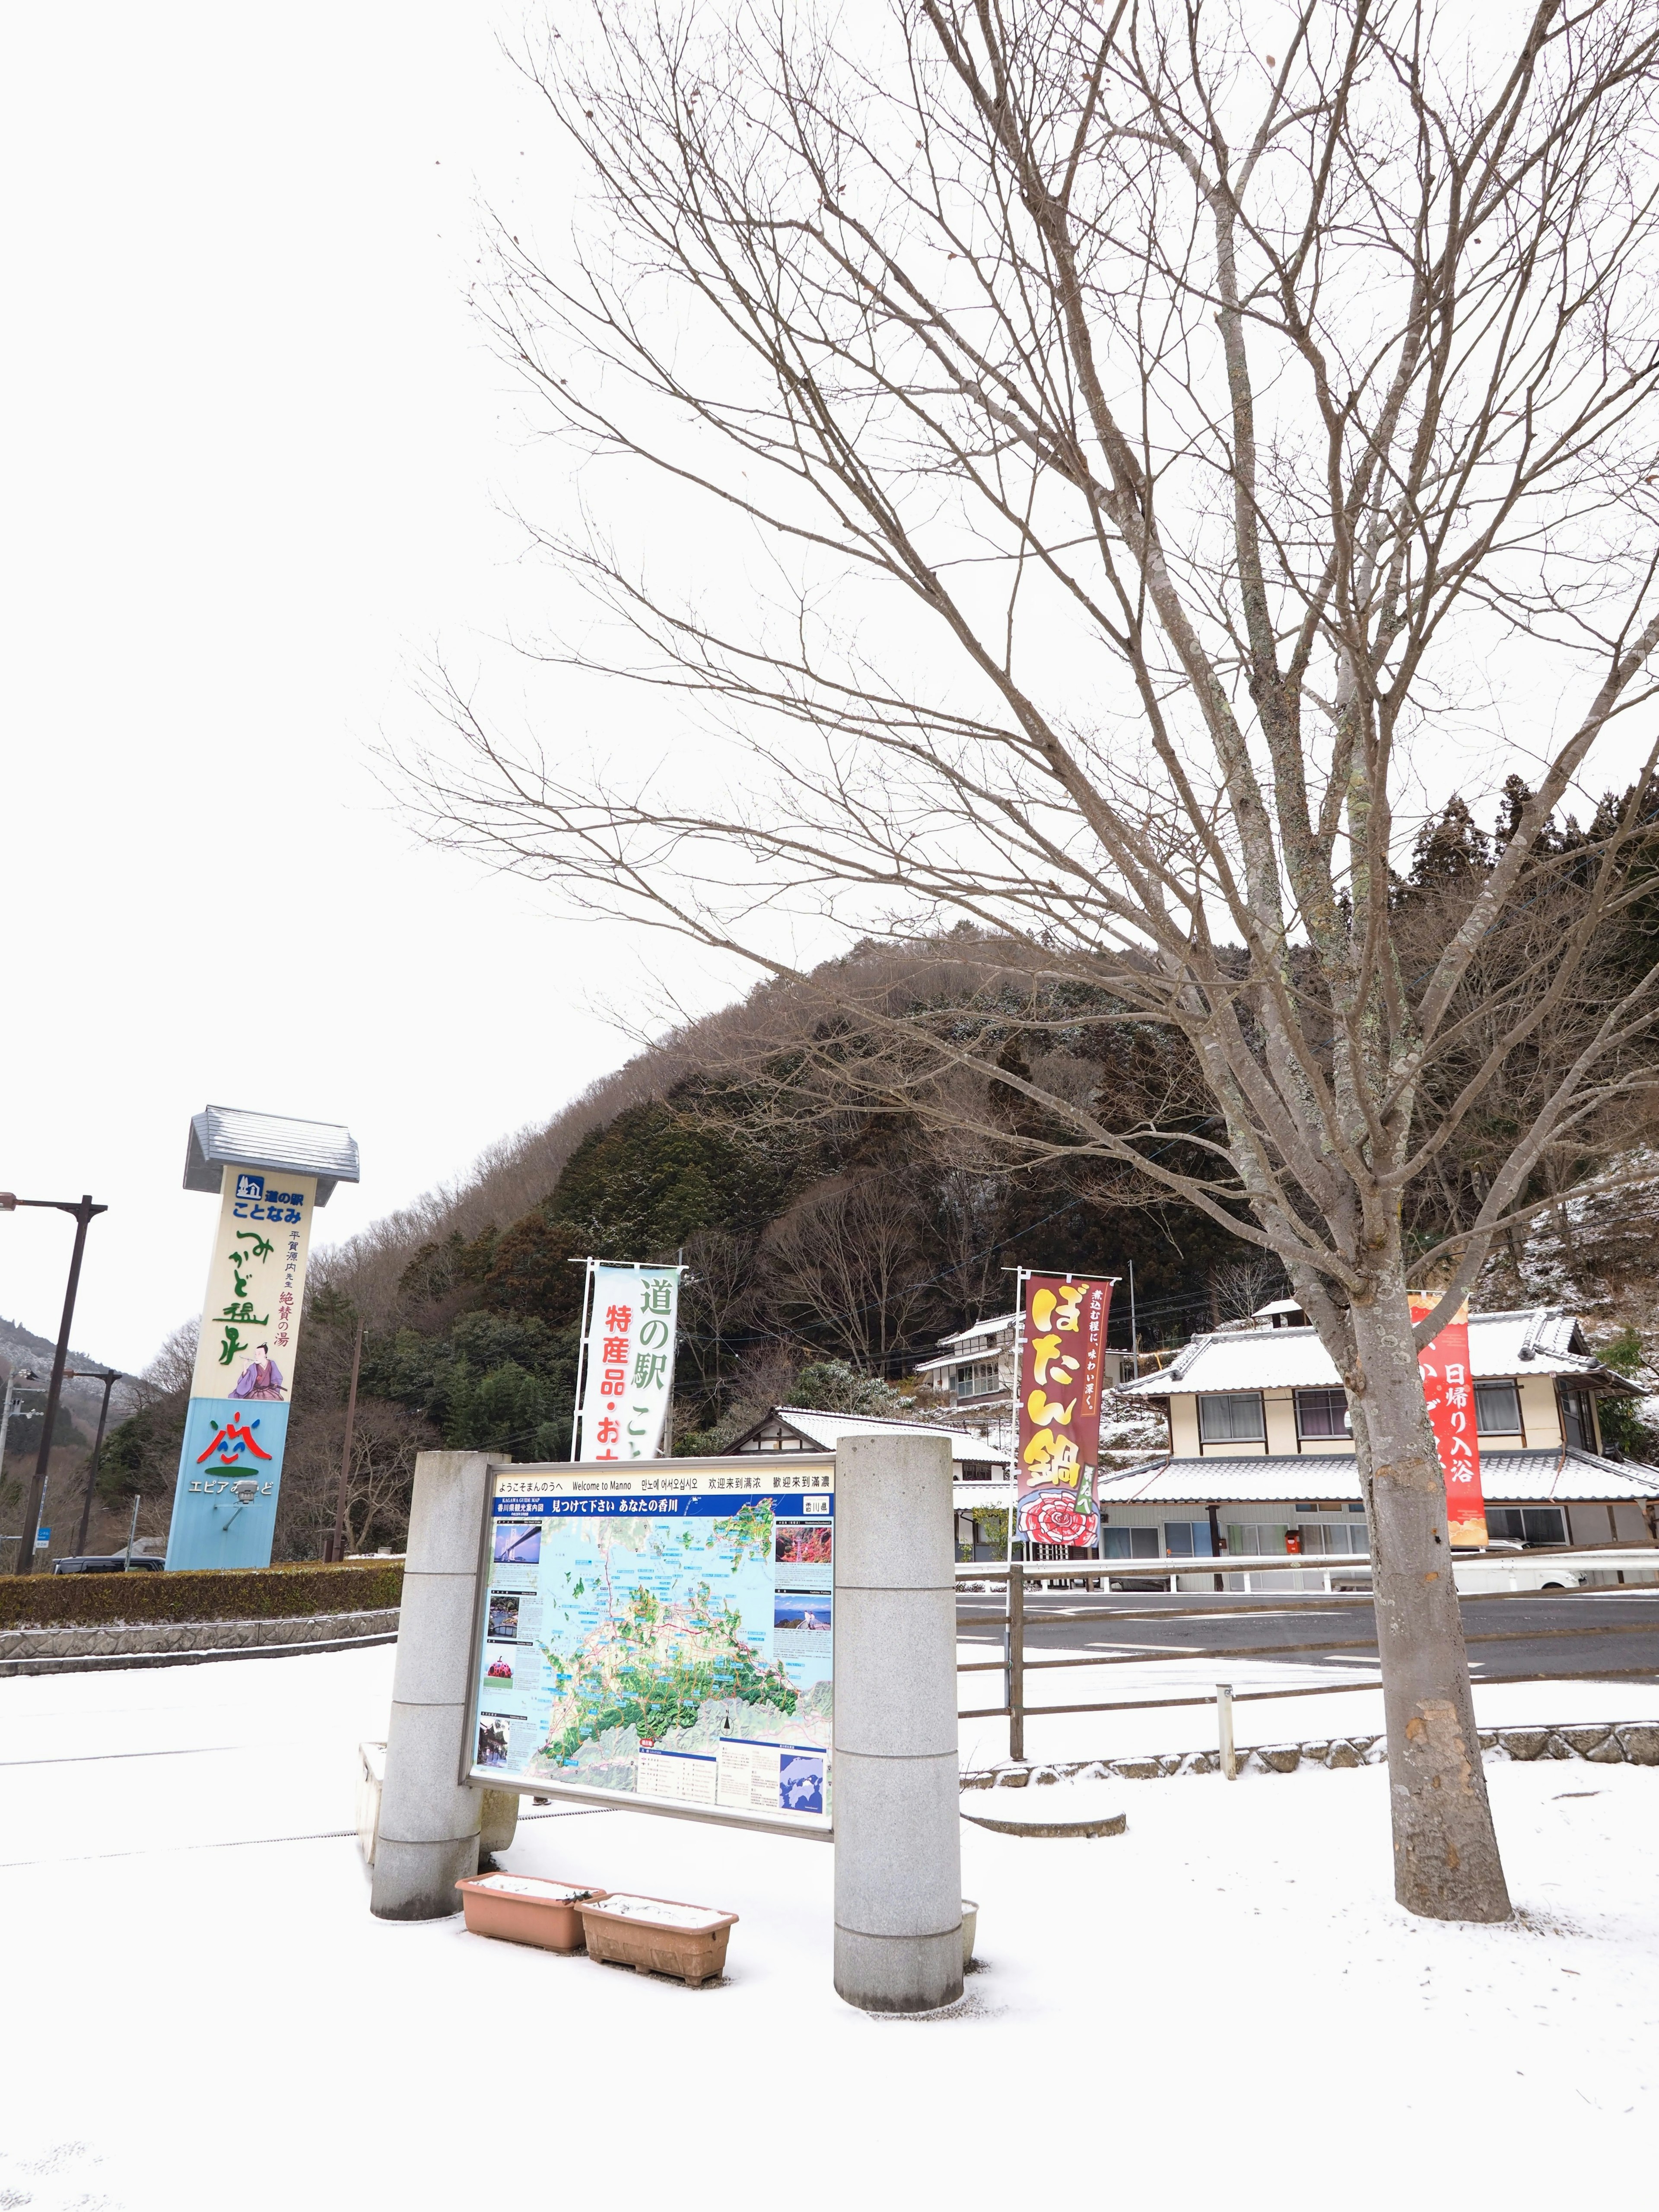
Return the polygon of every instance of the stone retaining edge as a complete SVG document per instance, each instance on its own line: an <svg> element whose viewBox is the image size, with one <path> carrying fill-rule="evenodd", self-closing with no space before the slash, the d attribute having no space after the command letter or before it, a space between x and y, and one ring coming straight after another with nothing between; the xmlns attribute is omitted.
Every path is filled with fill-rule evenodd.
<svg viewBox="0 0 1659 2212"><path fill-rule="evenodd" d="M1580 1759L1600 1764L1626 1763L1659 1767L1659 1722L1509 1727L1477 1732L1482 1751L1519 1760ZM1109 1759L1014 1764L963 1773L961 1789L1017 1788L1074 1778L1139 1780L1219 1772L1218 1750ZM1305 1762L1334 1770L1386 1763L1386 1742L1382 1735L1357 1735L1239 1748L1238 1772L1289 1773Z"/></svg>
<svg viewBox="0 0 1659 2212"><path fill-rule="evenodd" d="M223 1621L137 1625L52 1626L0 1632L0 1677L129 1667L197 1663L206 1660L276 1656L361 1647L396 1641L399 1609L394 1608L258 1621Z"/></svg>

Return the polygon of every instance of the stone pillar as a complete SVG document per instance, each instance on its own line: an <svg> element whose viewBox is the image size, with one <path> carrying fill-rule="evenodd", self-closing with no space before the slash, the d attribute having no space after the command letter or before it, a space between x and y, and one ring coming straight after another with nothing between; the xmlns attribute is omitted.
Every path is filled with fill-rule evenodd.
<svg viewBox="0 0 1659 2212"><path fill-rule="evenodd" d="M470 1718L466 1705L471 1636L489 1462L482 1452L422 1452L416 1460L371 1906L377 1917L430 1920L460 1910L455 1881L477 1871L483 1792L460 1783Z"/></svg>
<svg viewBox="0 0 1659 2212"><path fill-rule="evenodd" d="M947 1439L921 1435L845 1436L837 1447L835 1553L835 1988L848 2002L872 2012L922 2013L956 2002L963 1990L954 1554L951 1452Z"/></svg>

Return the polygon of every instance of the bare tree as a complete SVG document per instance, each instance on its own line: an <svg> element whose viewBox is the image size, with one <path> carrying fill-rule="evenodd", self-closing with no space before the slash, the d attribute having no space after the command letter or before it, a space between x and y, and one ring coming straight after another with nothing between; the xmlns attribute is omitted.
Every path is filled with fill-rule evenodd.
<svg viewBox="0 0 1659 2212"><path fill-rule="evenodd" d="M783 1328L803 1330L859 1365L870 1361L884 1371L890 1354L904 1346L929 1301L930 1285L918 1280L919 1217L915 1200L896 1175L871 1175L803 1202L783 1218L764 1241L765 1287L759 1304Z"/></svg>
<svg viewBox="0 0 1659 2212"><path fill-rule="evenodd" d="M599 619L546 654L682 692L752 754L735 790L581 765L501 738L468 698L445 696L453 733L407 763L434 836L789 975L787 921L810 912L922 943L949 921L1024 950L1042 1019L1168 1024L1195 1056L1212 1111L1179 1133L1005 1066L972 1018L847 999L840 1017L881 1043L866 1084L921 1112L965 1070L1031 1110L970 1131L1018 1160L1073 1155L1119 1166L1279 1256L1349 1389L1373 1554L1400 1899L1419 1913L1493 1920L1510 1911L1480 1765L1449 1559L1443 1486L1418 1382L1407 1272L1444 1286L1426 1341L1474 1279L1492 1237L1533 1204L1540 1163L1592 1160L1650 1078L1654 973L1603 977L1590 957L1650 805L1650 751L1580 877L1569 923L1541 938L1521 926L1521 886L1562 803L1652 690L1647 660L1659 636L1654 0L1545 0L1476 36L1418 0L1302 0L1265 41L1241 0L929 0L840 20L756 5L671 10L609 7L528 58L554 118L586 159L594 196L571 256L547 265L504 233L492 312L501 341L594 462L581 481L594 520L543 535L598 599ZM1423 957L1401 955L1391 866L1446 761L1528 774L1534 793ZM1408 1253L1401 1207L1494 1084L1527 1098L1471 1217ZM708 502L689 589L625 538L642 470L665 501ZM1561 1024L1573 1043L1541 1087L1512 1080Z"/></svg>
<svg viewBox="0 0 1659 2212"><path fill-rule="evenodd" d="M1241 1260L1224 1263L1212 1270L1211 1279L1216 1310L1222 1321L1242 1321L1250 1318L1265 1303L1284 1295L1286 1286L1283 1267L1271 1253L1261 1253Z"/></svg>

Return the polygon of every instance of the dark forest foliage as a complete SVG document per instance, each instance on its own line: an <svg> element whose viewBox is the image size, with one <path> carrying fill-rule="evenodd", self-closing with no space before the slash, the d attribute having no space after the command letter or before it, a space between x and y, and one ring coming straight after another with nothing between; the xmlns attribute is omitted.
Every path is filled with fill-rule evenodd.
<svg viewBox="0 0 1659 2212"><path fill-rule="evenodd" d="M1285 1288L1273 1262L1194 1210L1135 1191L1120 1168L1074 1157L1024 1165L988 1145L954 1149L912 1115L824 1094L820 1048L810 1086L787 1051L761 1054L738 1079L728 1067L678 1075L663 1097L626 1106L578 1143L542 1201L515 1218L421 1243L365 1328L349 1537L356 1549L401 1540L415 1450L430 1445L486 1449L526 1461L564 1457L569 1451L585 1257L686 1262L674 1419L678 1449L717 1449L781 1398L846 1412L916 1406L893 1389L945 1334L1009 1306L1016 1266L1116 1274L1111 1341L1128 1344L1130 1267L1142 1351L1183 1343L1194 1329L1239 1318ZM1004 981L931 1010L997 1038L997 1063L1016 1081L1038 1065L1051 1088L1060 1067L1125 1127L1155 1118L1174 1145L1209 1127L1212 1109L1173 1030L1121 1016L1073 985L1042 1000ZM319 1273L301 1339L279 1543L289 1556L313 1555L332 1519L357 1305L349 1278ZM1479 1207L1486 1170L1573 1042L1571 1006L1539 1036L1529 1066L1492 1086L1407 1210L1411 1232L1424 1249ZM1527 797L1513 778L1490 834L1457 796L1425 825L1394 894L1405 944L1431 952L1465 909ZM1521 936L1566 926L1591 848L1619 802L1609 798L1589 826L1559 825L1530 866L1528 896L1488 958L1516 964ZM107 1503L172 1486L184 1403L175 1391L118 1426L106 1443L99 1490ZM1650 966L1659 903L1651 862L1637 860L1596 957L1609 969ZM986 1104L988 1117L1030 1147L1044 1133L1012 1084ZM1442 1091L1467 1080L1480 1049L1479 1027L1431 1079ZM1540 1196L1573 1182L1571 1156L1551 1156L1535 1180ZM872 1048L849 1029L832 1042L849 1066Z"/></svg>

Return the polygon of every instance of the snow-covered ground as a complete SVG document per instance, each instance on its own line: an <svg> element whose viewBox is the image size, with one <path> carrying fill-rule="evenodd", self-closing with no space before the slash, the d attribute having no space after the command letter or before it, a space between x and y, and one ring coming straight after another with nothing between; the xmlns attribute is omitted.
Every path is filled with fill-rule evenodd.
<svg viewBox="0 0 1659 2212"><path fill-rule="evenodd" d="M964 1890L980 1904L980 1971L955 2014L920 2021L866 2020L831 1990L830 1850L624 1813L560 1813L525 1820L507 1863L737 1910L726 1985L698 1990L467 1936L459 1921L407 1927L374 1922L350 1825L355 1743L384 1733L392 1652L0 1681L0 1895L5 1899L0 2206L40 2212L321 2212L485 2204L909 2206L1102 2203L1448 2206L1466 2179L1506 2207L1555 2205L1563 2192L1646 2201L1659 2071L1659 1769L1494 1763L1490 1777L1519 1919L1494 1929L1416 1923L1392 1904L1384 1769L1122 1784L1128 1833L1097 1841L1024 1840L963 1826ZM1609 1717L1650 1709L1625 1685L1477 1692L1483 1717ZM1245 1708L1257 1741L1360 1726L1344 1696ZM1179 1745L1178 1712L1088 1723L1084 1752Z"/></svg>

